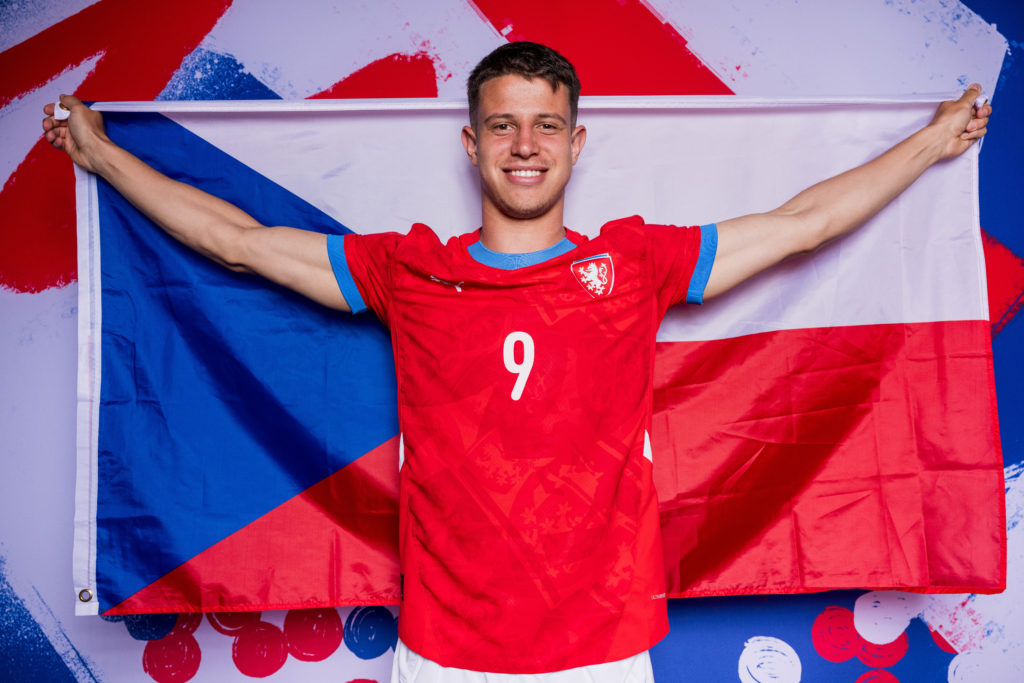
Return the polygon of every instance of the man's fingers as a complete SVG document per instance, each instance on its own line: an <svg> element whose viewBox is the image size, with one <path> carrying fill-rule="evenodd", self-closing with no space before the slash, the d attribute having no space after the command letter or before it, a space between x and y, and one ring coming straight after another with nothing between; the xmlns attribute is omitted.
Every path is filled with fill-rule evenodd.
<svg viewBox="0 0 1024 683"><path fill-rule="evenodd" d="M62 148L63 143L63 139L60 133L60 129L52 128L45 131L45 137L47 142L59 149Z"/></svg>
<svg viewBox="0 0 1024 683"><path fill-rule="evenodd" d="M59 103L65 107L70 110L75 106L83 104L81 100L73 95L60 94L59 99Z"/></svg>
<svg viewBox="0 0 1024 683"><path fill-rule="evenodd" d="M959 99L961 102L968 101L972 103L980 97L982 92L982 88L980 84L974 83L967 88Z"/></svg>
<svg viewBox="0 0 1024 683"><path fill-rule="evenodd" d="M977 115L969 121L965 129L966 132L974 131L987 126L988 120L988 116L979 116Z"/></svg>
<svg viewBox="0 0 1024 683"><path fill-rule="evenodd" d="M960 138L965 140L979 138L985 135L987 129L988 115L973 118L967 125Z"/></svg>
<svg viewBox="0 0 1024 683"><path fill-rule="evenodd" d="M966 131L959 137L963 140L971 140L983 137L987 131L987 127L983 127L970 131Z"/></svg>

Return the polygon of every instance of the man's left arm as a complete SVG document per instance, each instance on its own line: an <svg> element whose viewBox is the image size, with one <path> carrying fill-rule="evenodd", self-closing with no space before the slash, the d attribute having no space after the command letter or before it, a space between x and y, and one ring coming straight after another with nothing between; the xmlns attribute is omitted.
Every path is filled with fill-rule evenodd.
<svg viewBox="0 0 1024 683"><path fill-rule="evenodd" d="M978 84L969 87L959 99L942 103L928 125L870 162L812 186L773 211L718 222L718 249L704 295L705 299L721 294L759 272L793 255L812 251L823 244L852 230L872 217L907 188L930 166L942 160L960 155L984 135L991 109L987 104L975 110L974 103L982 90Z"/></svg>

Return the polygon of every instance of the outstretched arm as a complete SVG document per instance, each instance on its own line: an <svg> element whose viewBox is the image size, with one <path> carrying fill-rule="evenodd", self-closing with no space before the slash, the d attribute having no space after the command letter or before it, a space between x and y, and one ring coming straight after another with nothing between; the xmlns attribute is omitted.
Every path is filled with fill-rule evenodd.
<svg viewBox="0 0 1024 683"><path fill-rule="evenodd" d="M238 207L186 184L170 179L114 143L106 136L101 114L90 109L75 97L61 95L61 103L70 110L70 117L62 122L54 118L53 103L44 107L43 127L46 138L54 148L65 150L74 162L84 169L102 176L130 202L173 237L200 253L233 270L258 274L332 308L348 311L349 307L338 287L328 256L325 235L287 227L267 227L260 224Z"/></svg>
<svg viewBox="0 0 1024 683"><path fill-rule="evenodd" d="M928 168L936 162L961 154L985 134L991 107L986 104L976 110L973 105L981 90L980 85L971 85L958 100L943 102L928 125L870 162L808 188L775 210L719 222L718 250L705 292L705 299L718 295L768 267L792 255L812 251L827 242L852 230L872 217L907 188Z"/></svg>

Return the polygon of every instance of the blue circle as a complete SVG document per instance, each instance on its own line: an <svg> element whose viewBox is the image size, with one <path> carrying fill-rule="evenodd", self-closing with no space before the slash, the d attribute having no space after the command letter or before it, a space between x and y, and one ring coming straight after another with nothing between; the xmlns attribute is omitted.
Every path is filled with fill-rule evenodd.
<svg viewBox="0 0 1024 683"><path fill-rule="evenodd" d="M398 638L397 621L387 608L378 606L354 608L344 623L344 644L358 657L365 660L377 658L395 646Z"/></svg>
<svg viewBox="0 0 1024 683"><path fill-rule="evenodd" d="M157 640L167 635L174 627L178 619L178 613L158 614L125 615L124 622L129 634L133 639L143 641Z"/></svg>

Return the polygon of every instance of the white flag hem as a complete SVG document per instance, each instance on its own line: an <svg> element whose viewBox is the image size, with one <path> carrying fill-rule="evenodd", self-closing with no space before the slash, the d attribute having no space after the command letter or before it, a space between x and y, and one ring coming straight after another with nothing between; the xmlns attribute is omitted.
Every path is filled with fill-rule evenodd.
<svg viewBox="0 0 1024 683"><path fill-rule="evenodd" d="M99 101L92 104L91 109L106 112L200 113L214 113L331 112L410 111L432 111L465 110L468 104L464 98L367 98L361 99L270 100ZM581 96L578 107L582 110L682 109L738 109L762 107L809 107L827 105L874 105L923 103L936 104L944 100L959 97L958 93L930 93L875 97L853 96L781 97L774 98L730 95L721 96Z"/></svg>
<svg viewBox="0 0 1024 683"><path fill-rule="evenodd" d="M78 310L76 438L76 485L73 554L73 571L75 615L98 615L98 601L96 585L96 516L98 461L98 436L102 313L101 309L100 254L96 177L75 165L78 263Z"/></svg>

